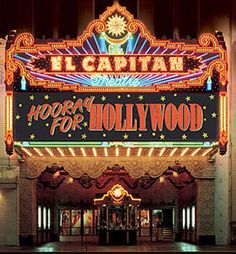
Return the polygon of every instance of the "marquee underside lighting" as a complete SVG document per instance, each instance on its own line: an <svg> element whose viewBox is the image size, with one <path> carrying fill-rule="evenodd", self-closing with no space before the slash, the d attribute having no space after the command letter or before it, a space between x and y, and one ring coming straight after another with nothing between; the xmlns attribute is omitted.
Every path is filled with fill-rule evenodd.
<svg viewBox="0 0 236 254"><path fill-rule="evenodd" d="M20 147L20 146L15 148L16 153L21 156L26 157L39 157L37 156L46 157L54 157L108 157L144 157L166 157L173 156L178 157L201 156L207 156L211 157L218 152L218 146L208 147L204 147L200 148L196 147L177 147L169 148L153 147L149 148L143 147L118 147L109 147L111 148L103 147L98 147L94 148L90 147L85 147L81 148L77 147L60 147L59 149L55 147Z"/></svg>

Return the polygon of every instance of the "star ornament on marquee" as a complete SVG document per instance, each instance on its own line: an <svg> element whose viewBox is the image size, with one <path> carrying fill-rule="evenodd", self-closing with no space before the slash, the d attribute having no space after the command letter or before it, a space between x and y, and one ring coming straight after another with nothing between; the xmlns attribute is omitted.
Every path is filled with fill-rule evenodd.
<svg viewBox="0 0 236 254"><path fill-rule="evenodd" d="M204 139L208 137L208 133L205 132L204 131L202 135Z"/></svg>
<svg viewBox="0 0 236 254"><path fill-rule="evenodd" d="M107 26L108 34L112 34L110 35L117 37L123 35L121 34L125 34L127 24L126 23L124 15L123 17L119 15L116 12L116 14L110 17L108 17Z"/></svg>
<svg viewBox="0 0 236 254"><path fill-rule="evenodd" d="M129 136L129 135L125 133L123 136L124 140L127 140Z"/></svg>
<svg viewBox="0 0 236 254"><path fill-rule="evenodd" d="M30 140L34 140L36 136L35 135L34 133L30 135Z"/></svg>
<svg viewBox="0 0 236 254"><path fill-rule="evenodd" d="M88 122L84 122L83 125L85 127L89 126L88 125Z"/></svg>
<svg viewBox="0 0 236 254"><path fill-rule="evenodd" d="M190 96L186 96L185 100L188 102L192 99L191 98Z"/></svg>
<svg viewBox="0 0 236 254"><path fill-rule="evenodd" d="M165 139L165 135L163 134L160 135L160 140L164 140Z"/></svg>
<svg viewBox="0 0 236 254"><path fill-rule="evenodd" d="M166 98L165 96L161 96L160 100L163 102L167 99Z"/></svg>
<svg viewBox="0 0 236 254"><path fill-rule="evenodd" d="M141 101L145 98L143 97L145 96L141 95L137 98Z"/></svg>
<svg viewBox="0 0 236 254"><path fill-rule="evenodd" d="M187 140L187 135L185 134L182 135L182 140Z"/></svg>
<svg viewBox="0 0 236 254"><path fill-rule="evenodd" d="M88 136L84 133L84 135L83 133L81 137L83 137L81 138L85 140L87 137Z"/></svg>
<svg viewBox="0 0 236 254"><path fill-rule="evenodd" d="M15 118L17 119L15 120L19 120L21 117L18 113Z"/></svg>
<svg viewBox="0 0 236 254"><path fill-rule="evenodd" d="M209 97L209 98L211 101L214 100L215 96L216 95L211 94Z"/></svg>
<svg viewBox="0 0 236 254"><path fill-rule="evenodd" d="M216 118L217 115L214 111L211 115L212 118Z"/></svg>
<svg viewBox="0 0 236 254"><path fill-rule="evenodd" d="M102 101L106 101L106 96L103 95L101 98Z"/></svg>

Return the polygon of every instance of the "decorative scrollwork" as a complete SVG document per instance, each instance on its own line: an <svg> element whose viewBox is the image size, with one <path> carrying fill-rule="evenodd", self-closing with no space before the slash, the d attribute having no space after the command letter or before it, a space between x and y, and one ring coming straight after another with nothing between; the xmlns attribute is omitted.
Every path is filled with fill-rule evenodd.
<svg viewBox="0 0 236 254"><path fill-rule="evenodd" d="M218 41L216 37L215 36L210 34L204 34L206 33L202 34L199 38L199 44L204 47L208 47L211 46L216 47L218 45Z"/></svg>
<svg viewBox="0 0 236 254"><path fill-rule="evenodd" d="M134 34L137 32L139 27L138 28L138 23L134 20L130 22L127 24L127 31Z"/></svg>
<svg viewBox="0 0 236 254"><path fill-rule="evenodd" d="M32 35L28 33L24 33L20 34L17 38L15 43L16 47L16 49L20 49L22 47L32 47L34 44L34 39L33 35Z"/></svg>

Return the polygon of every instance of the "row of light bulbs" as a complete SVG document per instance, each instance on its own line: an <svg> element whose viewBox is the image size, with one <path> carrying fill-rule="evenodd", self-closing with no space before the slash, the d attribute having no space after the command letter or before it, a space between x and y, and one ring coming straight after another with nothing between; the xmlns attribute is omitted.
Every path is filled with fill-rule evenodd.
<svg viewBox="0 0 236 254"><path fill-rule="evenodd" d="M40 149L34 147L33 149L38 155L42 157L44 156ZM55 156L51 148L45 148L45 149L50 156L53 157ZM200 155L205 156L210 153L213 149L214 148L210 148L206 150ZM184 156L189 150L190 148L187 147L187 148L182 149L180 156ZM177 151L177 150L181 148L173 148L170 153L169 156L174 156L174 155ZM197 148L192 152L191 156L195 156L199 151L200 153L201 148ZM32 153L27 149L23 147L22 148L22 149L27 155L32 156ZM62 149L58 147L57 150L63 158L65 155ZM72 147L68 148L72 156L77 156ZM85 148L80 148L81 151L83 156L86 157L87 155ZM139 148L137 154L138 158L139 157L143 154L142 153L143 148ZM119 149L117 146L115 149L115 155L118 157L120 153ZM129 146L127 149L126 156L129 157L131 152L131 148ZM94 157L98 157L96 148L92 148L93 153ZM159 153L159 156L162 156L166 150L166 148L162 148ZM109 156L107 148L104 148L104 156L107 157ZM149 157L153 155L152 154L154 150L154 148L150 148L148 155Z"/></svg>

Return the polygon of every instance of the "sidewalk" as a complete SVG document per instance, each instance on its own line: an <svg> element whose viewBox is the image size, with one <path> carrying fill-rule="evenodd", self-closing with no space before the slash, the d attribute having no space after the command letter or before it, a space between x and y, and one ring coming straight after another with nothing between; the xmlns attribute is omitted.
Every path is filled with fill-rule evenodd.
<svg viewBox="0 0 236 254"><path fill-rule="evenodd" d="M85 243L83 244L76 242L50 242L52 243L47 243L36 246L27 246L23 247L9 246L0 246L0 252L4 253L11 252L71 252L75 253L92 252L100 252L98 253L105 252L142 252L140 253L149 252L183 252L220 252L218 253L229 252L236 253L236 245L230 246L199 246L187 243L181 242L165 242L153 243L149 242L141 243L135 246L99 246L94 243L87 243L87 249Z"/></svg>

